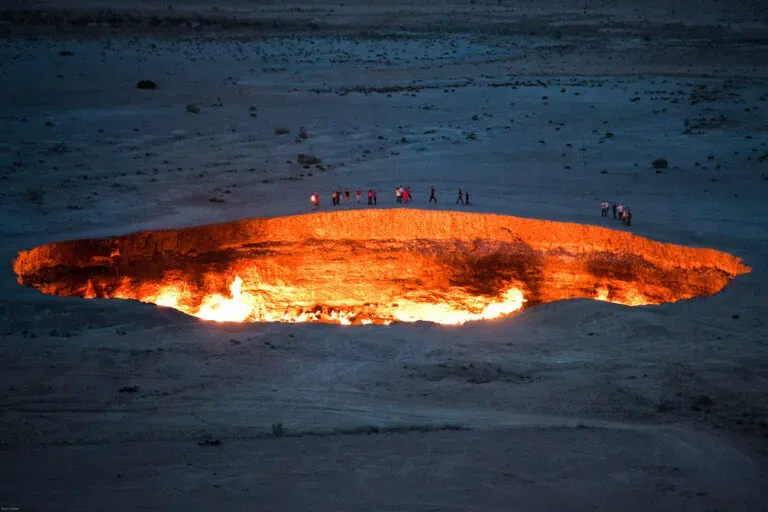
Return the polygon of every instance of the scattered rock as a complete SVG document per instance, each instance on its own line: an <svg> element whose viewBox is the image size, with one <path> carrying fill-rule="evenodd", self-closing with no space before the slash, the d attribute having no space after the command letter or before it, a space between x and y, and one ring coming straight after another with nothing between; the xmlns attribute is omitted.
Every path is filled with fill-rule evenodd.
<svg viewBox="0 0 768 512"><path fill-rule="evenodd" d="M298 163L305 165L311 165L320 164L321 160L315 156L311 155L299 154L297 158Z"/></svg>
<svg viewBox="0 0 768 512"><path fill-rule="evenodd" d="M222 203L226 202L224 199L216 197L213 197L209 199L209 202L214 203Z"/></svg>
<svg viewBox="0 0 768 512"><path fill-rule="evenodd" d="M705 116L688 119L684 119L684 134L690 135L691 134L702 134L706 132L724 127L727 121L723 114L715 116L707 117Z"/></svg>
<svg viewBox="0 0 768 512"><path fill-rule="evenodd" d="M732 317L732 319L739 319L740 317L741 316L737 314L733 314Z"/></svg>
<svg viewBox="0 0 768 512"><path fill-rule="evenodd" d="M206 439L204 440L199 442L198 445L201 446L219 446L223 443L218 439Z"/></svg>
<svg viewBox="0 0 768 512"><path fill-rule="evenodd" d="M186 111L189 113L197 114L201 111L199 105L195 104L188 104L186 107Z"/></svg>
<svg viewBox="0 0 768 512"><path fill-rule="evenodd" d="M118 391L120 393L134 393L138 392L139 388L136 384L131 386L127 386L119 388Z"/></svg>
<svg viewBox="0 0 768 512"><path fill-rule="evenodd" d="M664 169L668 168L668 161L663 158L659 158L655 160L652 163L653 168L658 169Z"/></svg>
<svg viewBox="0 0 768 512"><path fill-rule="evenodd" d="M136 87L138 89L156 89L157 85L154 81L150 80L142 80L137 82Z"/></svg>
<svg viewBox="0 0 768 512"><path fill-rule="evenodd" d="M308 135L305 128L300 126L298 135L300 139L307 139L308 137Z"/></svg>
<svg viewBox="0 0 768 512"><path fill-rule="evenodd" d="M290 129L282 127L279 127L275 129L275 135L283 135L288 134L290 133Z"/></svg>
<svg viewBox="0 0 768 512"><path fill-rule="evenodd" d="M59 56L72 56L75 54L71 51L67 50L63 50L59 52Z"/></svg>
<svg viewBox="0 0 768 512"><path fill-rule="evenodd" d="M712 88L708 87L708 85L696 85L690 93L691 106L701 102L706 102L727 101L736 99L740 97L739 95L731 92L726 89Z"/></svg>

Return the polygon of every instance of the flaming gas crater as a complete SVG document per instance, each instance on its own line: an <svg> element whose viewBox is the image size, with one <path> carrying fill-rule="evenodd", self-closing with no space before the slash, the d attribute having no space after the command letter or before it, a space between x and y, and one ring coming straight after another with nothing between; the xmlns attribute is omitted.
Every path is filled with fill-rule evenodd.
<svg viewBox="0 0 768 512"><path fill-rule="evenodd" d="M241 221L185 229L141 232L115 238L56 242L19 253L13 265L19 282L48 294L79 297L132 299L173 308L205 320L239 322L313 322L359 324L424 321L451 324L508 316L526 307L564 299L588 298L633 306L670 302L717 293L735 276L751 271L737 257L715 250L660 243L623 232L599 227L486 214L390 209L386 210L359 210Z"/></svg>

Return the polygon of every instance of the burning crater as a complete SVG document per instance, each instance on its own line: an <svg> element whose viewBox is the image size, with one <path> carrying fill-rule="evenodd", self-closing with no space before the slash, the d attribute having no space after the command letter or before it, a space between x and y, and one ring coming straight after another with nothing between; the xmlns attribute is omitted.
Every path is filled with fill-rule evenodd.
<svg viewBox="0 0 768 512"><path fill-rule="evenodd" d="M334 212L267 219L250 219L178 230L147 231L114 238L70 241L50 244L20 252L13 265L19 282L48 294L79 297L133 299L169 307L206 320L244 322L315 322L359 324L422 320L448 324L506 316L526 307L564 299L589 298L634 306L669 302L718 293L733 277L751 271L736 257L719 251L656 242L621 231L592 226L495 215L404 209L338 211Z"/></svg>

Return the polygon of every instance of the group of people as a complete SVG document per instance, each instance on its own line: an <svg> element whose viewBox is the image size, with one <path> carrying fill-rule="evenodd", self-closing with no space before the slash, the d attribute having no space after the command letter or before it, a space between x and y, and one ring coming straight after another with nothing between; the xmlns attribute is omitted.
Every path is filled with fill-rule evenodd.
<svg viewBox="0 0 768 512"><path fill-rule="evenodd" d="M398 186L395 190L396 203L401 204L407 204L411 202L413 198L410 186ZM351 201L351 190L347 188L343 190L341 187L331 193L332 205L335 206L341 205L342 201L347 202ZM455 204L461 204L466 206L470 206L470 194L467 190L458 189L458 196ZM377 197L375 189L369 189L367 193L368 205L374 206L377 205ZM313 192L310 197L312 209L317 209L320 205L320 196L319 192ZM435 186L431 186L430 189L429 203L437 202ZM355 189L355 200L357 204L361 203L363 193L361 188Z"/></svg>
<svg viewBox="0 0 768 512"><path fill-rule="evenodd" d="M412 196L410 186L403 187L402 185L396 188L395 191L396 199L396 203L401 204L408 204L412 200Z"/></svg>
<svg viewBox="0 0 768 512"><path fill-rule="evenodd" d="M604 218L609 216L608 212L612 209L613 219L619 219L625 226L631 226L632 214L631 209L623 204L610 201L603 200L601 204L601 214Z"/></svg>
<svg viewBox="0 0 768 512"><path fill-rule="evenodd" d="M333 206L340 205L342 201L349 202L351 199L351 191L349 188L343 189L339 188L331 194L332 204ZM320 196L319 192L313 192L310 197L310 201L313 209L318 209L320 202ZM368 204L376 204L376 194L374 190L369 189L368 194ZM357 188L355 192L355 199L358 205L360 204L362 197L362 189Z"/></svg>

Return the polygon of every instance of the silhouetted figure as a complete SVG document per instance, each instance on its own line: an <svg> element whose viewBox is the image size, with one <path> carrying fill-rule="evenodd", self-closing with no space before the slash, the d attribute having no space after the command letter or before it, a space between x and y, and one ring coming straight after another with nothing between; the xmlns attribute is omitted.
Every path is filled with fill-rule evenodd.
<svg viewBox="0 0 768 512"><path fill-rule="evenodd" d="M437 204L437 200L435 194L435 190L434 186L431 186L430 188L430 192L429 203L432 203L433 201Z"/></svg>
<svg viewBox="0 0 768 512"><path fill-rule="evenodd" d="M372 190L373 189L369 189L367 194L368 200L368 205L373 205L373 200L374 194Z"/></svg>
<svg viewBox="0 0 768 512"><path fill-rule="evenodd" d="M626 224L627 226L631 226L632 213L630 209L626 209L625 214Z"/></svg>
<svg viewBox="0 0 768 512"><path fill-rule="evenodd" d="M348 201L350 200L350 190L351 189L347 188L345 190L345 200Z"/></svg>
<svg viewBox="0 0 768 512"><path fill-rule="evenodd" d="M469 191L465 191L465 206L469 206L470 204L470 196L468 192Z"/></svg>
<svg viewBox="0 0 768 512"><path fill-rule="evenodd" d="M356 200L357 204L360 204L362 195L362 190L358 187L356 190L355 194L356 196Z"/></svg>
<svg viewBox="0 0 768 512"><path fill-rule="evenodd" d="M377 195L375 190L373 190L373 204L376 205L377 205Z"/></svg>
<svg viewBox="0 0 768 512"><path fill-rule="evenodd" d="M608 201L603 200L601 203L601 216L603 217L607 217L608 213Z"/></svg>
<svg viewBox="0 0 768 512"><path fill-rule="evenodd" d="M459 188L458 190L458 194L456 202L456 204L460 204L458 203L464 204L464 198L462 189Z"/></svg>
<svg viewBox="0 0 768 512"><path fill-rule="evenodd" d="M313 193L310 198L311 203L312 207L313 210L317 209L317 208L319 204L319 197L317 193Z"/></svg>

